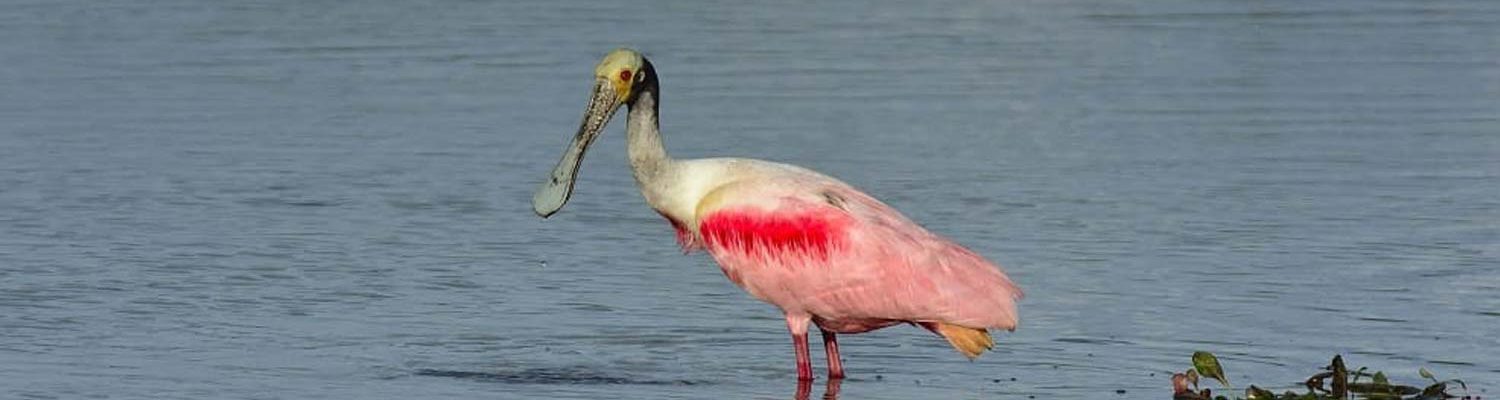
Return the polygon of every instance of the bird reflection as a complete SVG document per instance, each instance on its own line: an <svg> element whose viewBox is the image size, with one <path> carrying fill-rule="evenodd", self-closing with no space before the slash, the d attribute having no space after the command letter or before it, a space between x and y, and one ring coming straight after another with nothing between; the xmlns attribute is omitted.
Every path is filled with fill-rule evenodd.
<svg viewBox="0 0 1500 400"><path fill-rule="evenodd" d="M830 379L826 381L825 391L821 399L826 400L837 400L839 395L841 385L843 379ZM794 400L809 400L810 398L813 380L798 380L797 387L794 396Z"/></svg>

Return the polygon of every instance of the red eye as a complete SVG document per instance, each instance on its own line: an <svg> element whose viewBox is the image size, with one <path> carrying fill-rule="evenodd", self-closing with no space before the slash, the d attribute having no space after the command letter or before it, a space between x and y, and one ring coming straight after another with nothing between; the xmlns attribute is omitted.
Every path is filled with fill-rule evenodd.
<svg viewBox="0 0 1500 400"><path fill-rule="evenodd" d="M632 73L630 70L622 70L619 74L620 80L623 81L627 82L631 81Z"/></svg>

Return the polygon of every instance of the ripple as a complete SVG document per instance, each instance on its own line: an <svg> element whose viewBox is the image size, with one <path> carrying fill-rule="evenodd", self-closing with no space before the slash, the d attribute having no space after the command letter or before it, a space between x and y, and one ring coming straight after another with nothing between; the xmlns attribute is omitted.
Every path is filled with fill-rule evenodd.
<svg viewBox="0 0 1500 400"><path fill-rule="evenodd" d="M1361 321L1376 322L1387 323L1400 324L1404 324L1409 322L1408 320L1396 318L1377 317L1369 316L1363 317L1357 317L1357 319Z"/></svg>
<svg viewBox="0 0 1500 400"><path fill-rule="evenodd" d="M244 199L239 201L242 204L259 207L276 206L309 207L329 207L342 205L345 202L334 200L307 199L260 197Z"/></svg>
<svg viewBox="0 0 1500 400"><path fill-rule="evenodd" d="M580 367L568 368L537 368L514 371L470 371L427 369L416 370L413 375L420 376L452 378L477 381L511 384L585 385L696 385L702 383L686 380L651 380L612 375Z"/></svg>
<svg viewBox="0 0 1500 400"><path fill-rule="evenodd" d="M1068 343L1087 344L1118 345L1129 345L1133 344L1132 342L1125 340L1098 338L1066 337L1052 339L1056 342Z"/></svg>

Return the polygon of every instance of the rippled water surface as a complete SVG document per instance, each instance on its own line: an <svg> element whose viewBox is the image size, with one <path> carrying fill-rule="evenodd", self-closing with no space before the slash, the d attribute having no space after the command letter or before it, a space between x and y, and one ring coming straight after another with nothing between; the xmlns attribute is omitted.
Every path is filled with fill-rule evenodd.
<svg viewBox="0 0 1500 400"><path fill-rule="evenodd" d="M1500 372L1500 1L1199 1L813 2L300 2L106 2L21 0L0 4L0 345L0 385L6 398L790 398L796 389L790 347L779 313L731 285L705 255L679 255L668 225L645 207L625 167L621 123L612 127L587 160L573 203L546 222L531 214L529 198L577 125L596 59L613 46L636 46L654 60L663 81L662 121L669 148L679 157L739 155L796 163L839 176L999 263L1027 290L1020 330L1000 336L996 351L970 363L930 334L906 326L843 338L849 378L840 398L1166 398L1170 371L1186 368L1193 349L1220 353L1234 382L1291 386L1340 352L1350 361L1413 379L1420 366L1495 394Z"/></svg>

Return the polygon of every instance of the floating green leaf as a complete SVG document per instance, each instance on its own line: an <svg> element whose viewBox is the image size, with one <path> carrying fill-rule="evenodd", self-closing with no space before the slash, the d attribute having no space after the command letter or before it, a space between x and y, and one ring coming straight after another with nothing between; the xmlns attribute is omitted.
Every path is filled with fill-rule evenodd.
<svg viewBox="0 0 1500 400"><path fill-rule="evenodd" d="M1446 391L1446 382L1439 382L1428 386L1422 390L1421 395L1424 398L1444 398Z"/></svg>
<svg viewBox="0 0 1500 400"><path fill-rule="evenodd" d="M1419 375L1423 377L1433 381L1435 384L1437 381L1435 375L1425 368L1419 368Z"/></svg>
<svg viewBox="0 0 1500 400"><path fill-rule="evenodd" d="M1217 358L1211 353L1204 351L1196 351L1192 357L1193 365L1199 375L1217 380L1225 387L1231 387Z"/></svg>
<svg viewBox="0 0 1500 400"><path fill-rule="evenodd" d="M1388 381L1377 381L1378 382L1370 383L1351 383L1348 387L1350 392L1357 393L1371 399L1383 399L1394 398L1398 399L1402 396L1420 393L1422 390L1411 386L1390 384Z"/></svg>
<svg viewBox="0 0 1500 400"><path fill-rule="evenodd" d="M1245 396L1247 400L1276 400L1276 395L1272 392L1253 385L1246 389L1246 394Z"/></svg>
<svg viewBox="0 0 1500 400"><path fill-rule="evenodd" d="M1331 394L1337 398L1343 398L1347 397L1348 391L1348 385L1350 384L1348 371L1342 359L1341 355L1335 355L1331 361L1329 369L1332 374L1332 381L1330 384ZM1361 367L1356 374L1356 379L1365 370Z"/></svg>

